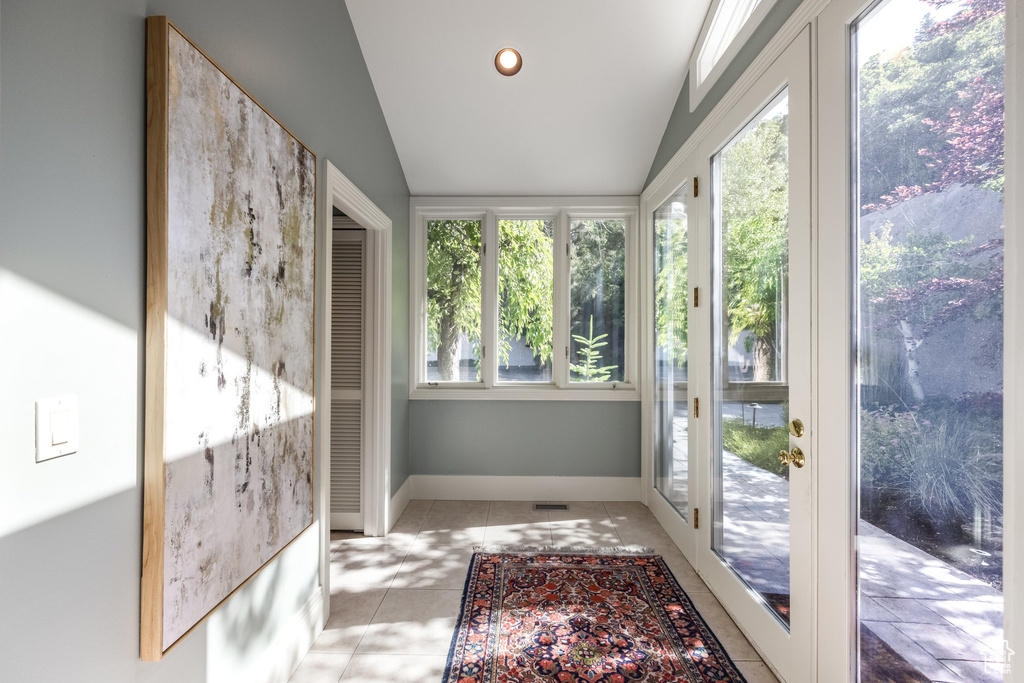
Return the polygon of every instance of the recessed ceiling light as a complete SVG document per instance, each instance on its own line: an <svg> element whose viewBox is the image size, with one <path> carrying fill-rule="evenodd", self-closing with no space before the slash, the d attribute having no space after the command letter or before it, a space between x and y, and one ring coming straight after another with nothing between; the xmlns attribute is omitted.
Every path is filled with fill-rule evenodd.
<svg viewBox="0 0 1024 683"><path fill-rule="evenodd" d="M518 73L522 66L522 59L520 54L513 48L504 48L499 51L495 57L495 67L500 74L507 76L512 76Z"/></svg>

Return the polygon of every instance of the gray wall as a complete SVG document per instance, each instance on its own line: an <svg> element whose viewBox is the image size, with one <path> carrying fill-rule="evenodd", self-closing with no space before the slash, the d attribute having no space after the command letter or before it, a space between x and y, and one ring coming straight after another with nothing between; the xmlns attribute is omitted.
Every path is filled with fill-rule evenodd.
<svg viewBox="0 0 1024 683"><path fill-rule="evenodd" d="M640 477L640 402L494 401L415 400L410 402L411 474L459 475Z"/></svg>
<svg viewBox="0 0 1024 683"><path fill-rule="evenodd" d="M800 0L778 0L761 24L740 50L715 84L704 96L694 112L690 112L690 90L689 75L684 83L644 186L649 185L739 77L800 4Z"/></svg>
<svg viewBox="0 0 1024 683"><path fill-rule="evenodd" d="M394 226L393 488L397 490L408 475L407 291L408 189L342 0L218 0L1 0L0 5L0 352L4 365L0 385L0 681L156 681L197 683L226 680L253 664L317 585L318 543L308 531L160 663L139 662L139 580L141 568L143 369L145 341L145 124L144 17L165 13L324 160L329 159L392 219ZM61 394L77 394L81 404L81 447L75 456L34 464L34 400Z"/></svg>

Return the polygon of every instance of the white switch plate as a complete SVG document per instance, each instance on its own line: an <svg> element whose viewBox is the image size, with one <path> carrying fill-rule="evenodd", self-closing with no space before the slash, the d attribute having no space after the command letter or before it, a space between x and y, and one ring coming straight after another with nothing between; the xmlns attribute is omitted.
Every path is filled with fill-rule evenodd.
<svg viewBox="0 0 1024 683"><path fill-rule="evenodd" d="M77 452L79 445L79 416L77 396L70 395L37 400L35 405L36 439L36 463Z"/></svg>

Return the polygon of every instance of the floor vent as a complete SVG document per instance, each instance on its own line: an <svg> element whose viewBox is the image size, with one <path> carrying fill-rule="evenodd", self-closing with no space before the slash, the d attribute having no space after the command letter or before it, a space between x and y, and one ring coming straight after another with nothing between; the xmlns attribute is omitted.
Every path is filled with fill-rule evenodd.
<svg viewBox="0 0 1024 683"><path fill-rule="evenodd" d="M559 503L534 503L534 510L549 511L565 511L569 510L569 506L567 504Z"/></svg>

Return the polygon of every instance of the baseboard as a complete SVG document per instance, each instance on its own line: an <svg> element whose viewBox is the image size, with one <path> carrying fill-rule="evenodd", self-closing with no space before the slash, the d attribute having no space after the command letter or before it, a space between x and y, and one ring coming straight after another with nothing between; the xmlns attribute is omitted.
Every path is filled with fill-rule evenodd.
<svg viewBox="0 0 1024 683"><path fill-rule="evenodd" d="M411 498L433 500L482 500L555 501L640 501L640 477L596 477L574 476L570 477L436 475L411 475L406 483L411 485Z"/></svg>
<svg viewBox="0 0 1024 683"><path fill-rule="evenodd" d="M388 532L391 530L406 508L409 502L412 498L412 477L408 477L397 492L390 498L389 509Z"/></svg>

